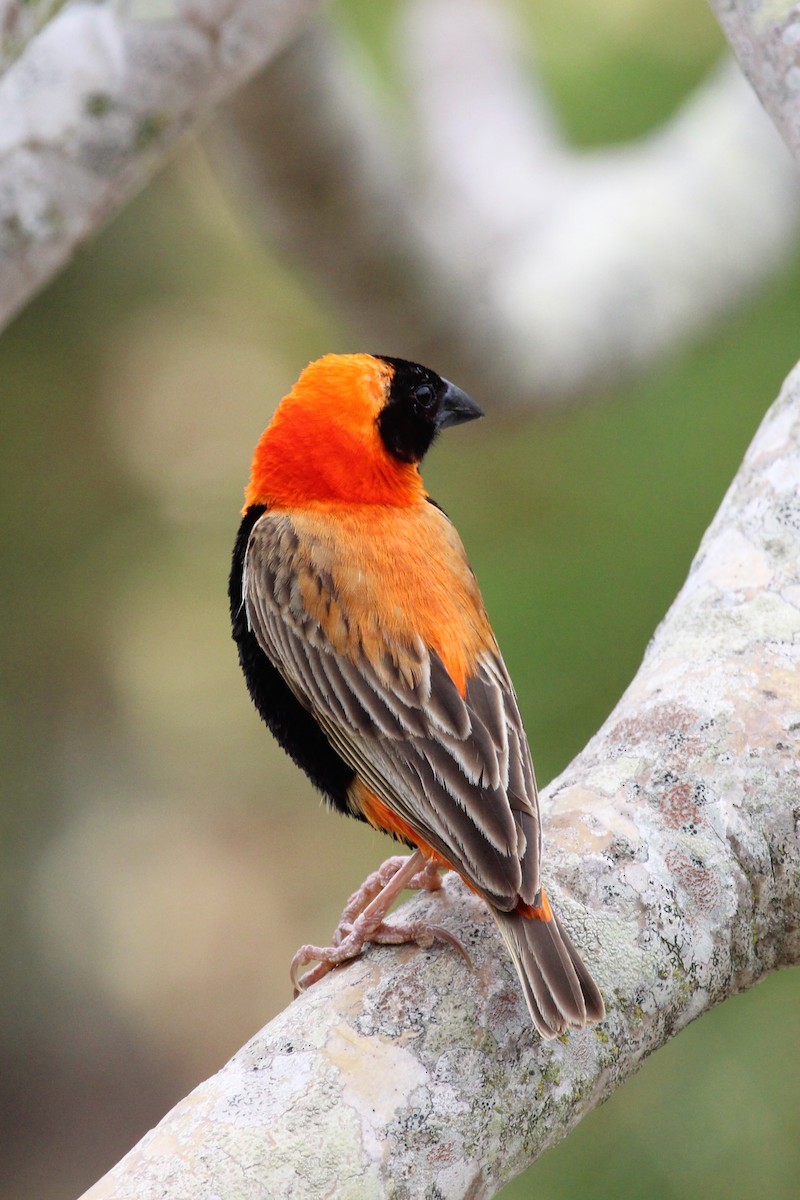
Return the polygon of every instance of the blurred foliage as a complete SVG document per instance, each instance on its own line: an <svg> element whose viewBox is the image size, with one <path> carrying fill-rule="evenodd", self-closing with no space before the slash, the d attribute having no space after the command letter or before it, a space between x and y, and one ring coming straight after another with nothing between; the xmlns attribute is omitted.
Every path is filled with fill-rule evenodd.
<svg viewBox="0 0 800 1200"><path fill-rule="evenodd" d="M0 978L0 1193L18 1200L68 1200L114 1162L143 1131L289 999L286 965L297 943L327 937L347 893L389 848L367 829L322 813L303 779L275 749L248 702L228 633L224 586L251 449L276 402L308 359L328 350L361 349L357 337L307 294L294 272L253 241L196 148L191 147L21 316L0 342L5 417L2 486L4 616L0 640L4 703L0 711L5 783L0 860L5 963ZM624 392L545 420L502 417L482 395L488 420L443 438L426 469L426 482L464 536L520 695L542 783L560 771L602 721L635 671L649 636L663 615L767 405L797 357L800 269L792 262L747 311ZM789 1197L800 1192L798 976L784 973L696 1023L503 1195L514 1197ZM666 13L645 0L529 6L517 0L566 129L583 145L639 134L670 113L718 52L721 40L709 14L683 1ZM391 29L399 5L354 0L334 12L397 87Z"/></svg>

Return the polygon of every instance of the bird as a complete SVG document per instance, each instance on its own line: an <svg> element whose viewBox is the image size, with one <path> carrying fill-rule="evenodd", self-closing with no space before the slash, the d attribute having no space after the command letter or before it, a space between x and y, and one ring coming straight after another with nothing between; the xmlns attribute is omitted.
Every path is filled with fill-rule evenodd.
<svg viewBox="0 0 800 1200"><path fill-rule="evenodd" d="M355 353L325 355L310 363L278 406L255 448L233 555L229 588L232 631L251 700L276 739L333 809L366 822L413 850L389 859L350 899L329 947L301 946L291 966L296 990L314 984L329 970L360 953L366 942L449 941L466 954L459 940L440 926L414 922L404 926L384 921L395 896L406 887L438 888L443 870L453 870L488 905L511 955L534 1026L545 1039L604 1018L603 997L547 898L540 874L542 838L535 774L517 700L462 542L453 524L425 489L419 465L441 431L483 416L482 409L464 391L429 368L400 357ZM297 971L315 961L319 964L298 979Z"/></svg>

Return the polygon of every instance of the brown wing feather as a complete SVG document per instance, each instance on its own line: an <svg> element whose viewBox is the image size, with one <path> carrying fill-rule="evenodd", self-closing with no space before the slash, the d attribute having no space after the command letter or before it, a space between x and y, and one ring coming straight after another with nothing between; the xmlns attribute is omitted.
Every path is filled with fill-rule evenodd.
<svg viewBox="0 0 800 1200"><path fill-rule="evenodd" d="M296 696L311 711L342 758L351 765L366 785L496 907L512 911L519 899L534 905L539 888L540 834L536 788L528 746L510 679L493 639L477 656L462 696L438 653L409 628L404 637L384 629L372 611L358 611L339 580L332 521L325 522L324 536L316 537L286 514L266 512L252 529L242 585L249 623L263 651L282 674ZM368 554L359 567L368 593L372 563ZM486 621L481 607L474 620Z"/></svg>

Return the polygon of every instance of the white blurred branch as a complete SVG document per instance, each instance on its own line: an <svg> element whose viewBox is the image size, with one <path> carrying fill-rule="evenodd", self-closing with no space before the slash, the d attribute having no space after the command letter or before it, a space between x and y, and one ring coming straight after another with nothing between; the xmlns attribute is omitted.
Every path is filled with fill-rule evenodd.
<svg viewBox="0 0 800 1200"><path fill-rule="evenodd" d="M278 52L318 7L318 0L80 0L68 4L46 3L20 5L7 0L0 10L3 62L10 63L0 81L0 329L72 255L78 246L140 189L163 162L177 138L229 92Z"/></svg>
<svg viewBox="0 0 800 1200"><path fill-rule="evenodd" d="M773 119L796 160L800 161L800 5L787 2L766 4L761 0L711 0L712 6L730 42L743 70L767 111Z"/></svg>
<svg viewBox="0 0 800 1200"><path fill-rule="evenodd" d="M581 153L564 144L543 93L522 73L518 32L497 0L418 0L405 6L396 57L406 67L414 120L411 145L381 108L379 92L334 35L316 27L238 97L218 144L229 151L232 127L238 136L238 164L257 220L332 297L363 343L430 362L483 395L542 405L607 386L687 341L741 301L778 266L798 240L798 172L736 67L724 62L661 130L624 147Z"/></svg>
<svg viewBox="0 0 800 1200"><path fill-rule="evenodd" d="M119 1165L86 1194L85 1200L238 1200L255 1196L320 1197L490 1197L634 1072L646 1056L703 1012L779 967L800 962L800 767L796 756L800 715L800 374L797 368L762 425L673 606L656 633L635 680L603 727L544 797L547 884L604 992L609 1018L600 1026L545 1044L533 1033L515 976L483 905L451 876L442 894L413 902L459 933L471 951L474 971L447 948L375 950L328 978L278 1016L213 1077L180 1103Z"/></svg>
<svg viewBox="0 0 800 1200"><path fill-rule="evenodd" d="M0 0L0 71L4 71L10 62L14 61L23 51L31 39L63 5L64 0Z"/></svg>
<svg viewBox="0 0 800 1200"><path fill-rule="evenodd" d="M522 73L516 34L502 6L482 0L419 0L406 6L397 58L408 66L416 135L409 147L333 37L316 30L235 105L241 150L263 221L306 271L320 279L364 341L427 360L484 394L540 405L610 384L690 338L750 293L795 245L798 222L796 173L736 71L723 65L664 128L628 147L581 154L565 146L543 93ZM319 7L318 0L33 0L0 0L0 198L0 327L159 167L177 138L291 39ZM794 90L792 25L763 22L756 27L730 7L725 16L750 37L748 64L785 114ZM775 83L774 56L753 39L776 29L782 64Z"/></svg>

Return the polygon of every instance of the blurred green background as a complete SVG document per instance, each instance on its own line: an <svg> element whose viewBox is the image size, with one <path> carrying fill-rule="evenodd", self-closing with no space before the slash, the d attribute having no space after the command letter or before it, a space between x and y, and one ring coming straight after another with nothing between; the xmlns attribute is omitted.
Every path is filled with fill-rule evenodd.
<svg viewBox="0 0 800 1200"><path fill-rule="evenodd" d="M20 317L0 342L5 428L2 443L3 516L2 735L5 762L0 855L4 959L0 988L0 1194L18 1200L68 1200L89 1185L184 1093L212 1071L289 1000L288 961L299 942L327 939L348 891L391 849L374 832L324 813L302 777L275 749L248 701L228 631L226 577L251 451L276 402L309 359L329 350L370 349L252 235L196 145L188 145L160 178ZM600 724L636 670L648 638L677 591L699 541L771 399L800 354L800 261L795 260L727 324L623 391L544 420L502 415L481 395L488 419L444 438L426 466L427 487L456 521L469 551L519 694L542 783L562 769ZM559 1147L503 1192L504 1199L794 1197L800 1194L800 982L786 972L695 1023ZM586 146L639 135L670 113L721 52L721 35L706 10L682 0L665 11L651 0L523 4L515 5L536 36L538 61L569 136ZM359 0L333 10L352 36L359 36L391 81L391 5Z"/></svg>

